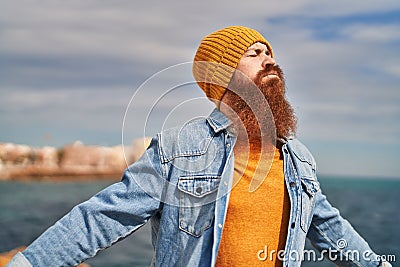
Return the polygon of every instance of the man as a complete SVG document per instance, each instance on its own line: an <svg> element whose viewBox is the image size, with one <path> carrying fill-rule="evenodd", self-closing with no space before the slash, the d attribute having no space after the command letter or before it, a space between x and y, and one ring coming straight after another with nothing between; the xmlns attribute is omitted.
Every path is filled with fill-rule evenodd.
<svg viewBox="0 0 400 267"><path fill-rule="evenodd" d="M255 30L240 26L235 26L222 29L205 37L197 50L193 67L193 74L200 87L217 107L208 118L195 120L178 128L164 131L155 137L143 156L126 170L121 181L105 189L89 200L79 205L44 233L23 252L15 256L9 266L57 266L76 265L130 234L150 220L152 224L152 239L155 253L152 264L156 266L300 266L306 237L310 239L315 247L340 266L391 266L380 261L379 256L372 252L368 245L328 202L322 193L316 175L316 167L314 159L308 150L295 138L296 120L292 109L285 97L285 85L282 71L276 64L270 44L262 35Z"/></svg>

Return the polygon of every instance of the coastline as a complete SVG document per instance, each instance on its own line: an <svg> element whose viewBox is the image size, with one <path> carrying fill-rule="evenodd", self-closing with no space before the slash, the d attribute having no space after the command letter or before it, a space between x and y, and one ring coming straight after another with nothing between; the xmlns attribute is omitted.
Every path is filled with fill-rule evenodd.
<svg viewBox="0 0 400 267"><path fill-rule="evenodd" d="M25 167L12 167L2 171L2 176L0 176L0 180L7 181L26 181L30 180L35 181L81 181L104 180L116 180L120 178L125 168L120 168L116 169L112 168L105 169L103 168L101 169L93 167L89 167L83 168L80 166L64 168L54 167L50 168L41 166L27 166Z"/></svg>
<svg viewBox="0 0 400 267"><path fill-rule="evenodd" d="M120 145L111 147L94 145L84 145L82 142L78 141L60 148L48 147L32 147L25 145L10 143L0 143L0 181L15 180L35 180L33 181L46 180L62 181L71 180L118 180L127 166L138 160L150 143L150 138L141 138L133 141L130 146L124 146Z"/></svg>

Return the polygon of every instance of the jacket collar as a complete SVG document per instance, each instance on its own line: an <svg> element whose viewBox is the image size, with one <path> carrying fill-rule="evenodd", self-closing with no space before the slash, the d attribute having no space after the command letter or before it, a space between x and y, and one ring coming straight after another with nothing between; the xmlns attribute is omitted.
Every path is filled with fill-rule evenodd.
<svg viewBox="0 0 400 267"><path fill-rule="evenodd" d="M216 108L212 111L212 112L207 119L207 121L216 134L218 131L219 133L219 131L227 129L232 123L225 115Z"/></svg>
<svg viewBox="0 0 400 267"><path fill-rule="evenodd" d="M216 133L220 132L219 131L227 129L232 123L232 121L227 118L223 113L216 108L215 108L206 120L214 131ZM277 136L277 141L282 142L280 143L285 144L289 141L295 139L295 136L292 135L286 138L278 137Z"/></svg>

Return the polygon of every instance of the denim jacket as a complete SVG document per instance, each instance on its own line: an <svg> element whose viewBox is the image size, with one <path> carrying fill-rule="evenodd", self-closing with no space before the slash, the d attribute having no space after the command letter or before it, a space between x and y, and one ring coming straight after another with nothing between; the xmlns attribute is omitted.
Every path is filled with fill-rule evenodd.
<svg viewBox="0 0 400 267"><path fill-rule="evenodd" d="M66 215L46 231L23 252L16 255L8 266L65 266L76 265L93 256L99 251L126 237L149 221L152 227L152 242L154 249L153 266L214 266L216 259L228 206L233 173L235 136L229 130L230 121L217 109L207 118L195 120L180 128L167 130L157 135L141 158L125 170L121 181L106 188L87 201L75 207ZM341 217L337 209L333 208L322 193L316 175L316 164L310 152L297 139L285 140L282 149L284 157L284 175L291 206L287 238L283 256L284 266L300 266L303 254L306 237L310 239L313 245L337 264L341 266L380 266L379 256L372 252L369 246L345 219ZM254 257L266 256L267 251L254 253Z"/></svg>

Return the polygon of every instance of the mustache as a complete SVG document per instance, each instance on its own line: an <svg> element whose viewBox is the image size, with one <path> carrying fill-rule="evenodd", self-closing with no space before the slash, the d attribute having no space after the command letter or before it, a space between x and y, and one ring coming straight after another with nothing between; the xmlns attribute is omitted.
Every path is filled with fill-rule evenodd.
<svg viewBox="0 0 400 267"><path fill-rule="evenodd" d="M279 65L267 65L266 68L263 69L259 71L258 72L255 79L257 81L259 81L264 77L271 74L275 74L282 80L284 80L284 75L282 70Z"/></svg>

